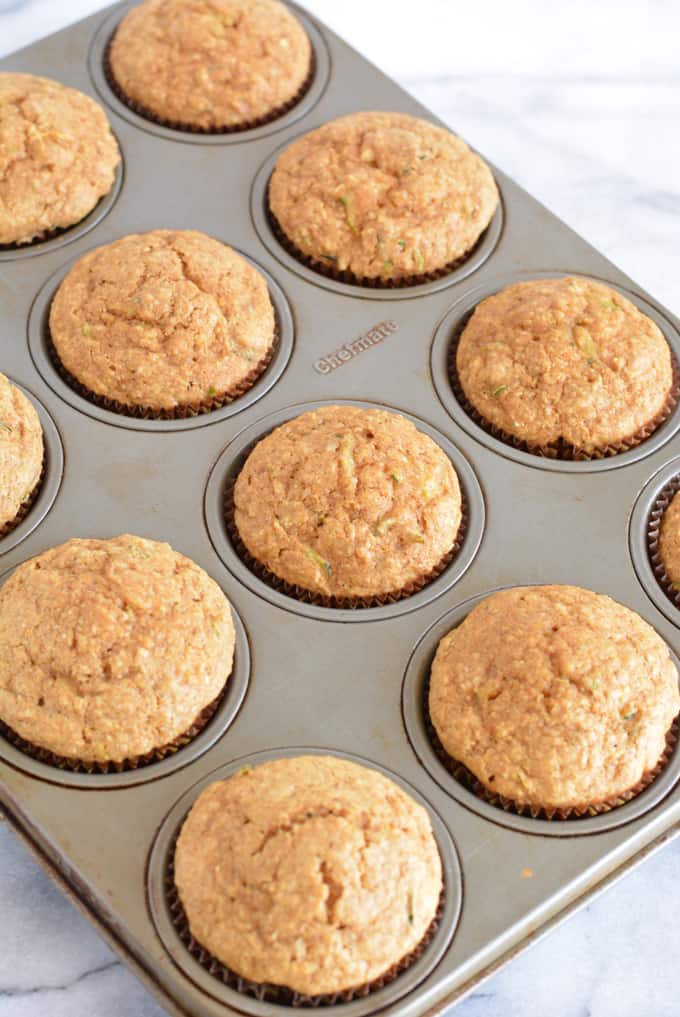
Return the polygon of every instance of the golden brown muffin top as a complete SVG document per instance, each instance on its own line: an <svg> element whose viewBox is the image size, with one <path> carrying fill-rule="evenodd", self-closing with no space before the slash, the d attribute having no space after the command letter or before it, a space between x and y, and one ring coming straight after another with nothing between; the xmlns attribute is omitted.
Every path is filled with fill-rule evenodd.
<svg viewBox="0 0 680 1017"><path fill-rule="evenodd" d="M666 735L679 708L678 673L663 639L638 615L606 596L572 586L541 586L503 590L486 598L454 629L441 640L432 666L429 699L430 716L443 746L453 758L463 763L490 790L520 803L546 808L573 808L612 799L634 786L658 761L664 751Z"/></svg>
<svg viewBox="0 0 680 1017"><path fill-rule="evenodd" d="M231 674L235 634L229 604L220 587L197 565L164 543L127 535L106 540L73 539L19 565L0 590L0 718L21 737L60 756L86 761L123 761L165 746L187 731L201 712L217 697Z"/></svg>
<svg viewBox="0 0 680 1017"><path fill-rule="evenodd" d="M42 429L37 412L28 398L2 374L0 374L0 529L15 519L22 505L35 489L40 479L44 454Z"/></svg>
<svg viewBox="0 0 680 1017"><path fill-rule="evenodd" d="M122 18L109 52L112 74L124 94L162 120L208 129L236 126L266 117L296 97L309 73L312 49L306 33L294 15L278 0L146 0Z"/></svg>
<svg viewBox="0 0 680 1017"><path fill-rule="evenodd" d="M358 987L379 977L420 943L436 914L442 883L441 862L427 812L395 783L376 771L332 755L274 759L206 787L192 808L178 838L175 857L175 879L193 936L217 959L247 980L280 984L303 994L318 995Z"/></svg>
<svg viewBox="0 0 680 1017"><path fill-rule="evenodd" d="M308 411L280 426L256 445L238 476L234 494L236 527L250 554L285 582L334 597L369 597L398 591L434 569L454 545L461 521L461 494L454 467L440 447L400 414L342 405Z"/></svg>
<svg viewBox="0 0 680 1017"><path fill-rule="evenodd" d="M86 216L112 187L120 154L103 109L87 95L49 79L16 72L0 72L0 244L25 243L55 228L63 228L76 224Z"/></svg>
<svg viewBox="0 0 680 1017"><path fill-rule="evenodd" d="M663 514L659 535L659 552L666 576L676 588L680 588L680 492L677 492Z"/></svg>
<svg viewBox="0 0 680 1017"><path fill-rule="evenodd" d="M618 291L602 284L579 276L530 280L510 285L480 303L460 336L456 359L459 380L469 401L488 422L527 443L543 446L560 441L587 450L606 447L632 437L659 415L667 401L672 383L671 351L658 326Z"/></svg>
<svg viewBox="0 0 680 1017"><path fill-rule="evenodd" d="M444 267L468 253L489 223L498 204L498 191L488 166L459 138L443 128L406 114L386 112L361 112L336 119L294 141L278 159L269 187L270 208L284 233L300 251L332 269L349 272L358 277L392 279L418 276Z"/></svg>
<svg viewBox="0 0 680 1017"><path fill-rule="evenodd" d="M275 318L265 278L245 258L217 240L196 231L157 230L128 236L93 251L78 260L59 287L50 311L50 335L63 366L90 391L126 405L147 406L157 410L197 404L231 391L251 373L267 354L274 340Z"/></svg>

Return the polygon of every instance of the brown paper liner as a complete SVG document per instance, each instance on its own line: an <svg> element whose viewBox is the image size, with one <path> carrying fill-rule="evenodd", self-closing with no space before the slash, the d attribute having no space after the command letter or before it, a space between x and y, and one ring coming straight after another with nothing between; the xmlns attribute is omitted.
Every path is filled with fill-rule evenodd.
<svg viewBox="0 0 680 1017"><path fill-rule="evenodd" d="M294 96L265 115L235 124L220 127L208 128L189 123L161 118L148 108L127 96L116 80L110 62L110 51L115 35L115 31L106 46L103 61L103 70L107 83L117 98L133 112L147 120L163 127L182 132L201 135L221 135L241 133L263 126L281 118L298 104L309 90L314 79L316 71L316 62L314 52L312 48L308 73L304 81Z"/></svg>
<svg viewBox="0 0 680 1017"><path fill-rule="evenodd" d="M26 248L40 244L58 237L80 224L78 222L65 227L57 227L47 230L42 231L30 240L0 244L0 251L20 251ZM86 215L90 215L93 209Z"/></svg>
<svg viewBox="0 0 680 1017"><path fill-rule="evenodd" d="M273 589L304 603L336 609L361 609L383 606L401 601L420 591L438 577L457 555L462 545L468 525L468 508L465 493L461 491L461 520L454 544L444 557L439 561L431 571L398 590L383 594L368 597L346 597L330 596L287 582L276 575L250 554L239 533L235 520L234 490L237 477L230 477L227 483L224 499L224 518L234 550L243 563L260 579Z"/></svg>
<svg viewBox="0 0 680 1017"><path fill-rule="evenodd" d="M423 706L426 728L430 741L439 759L455 780L482 800L506 812L538 819L573 821L606 813L630 801L652 784L668 763L677 744L680 731L680 717L676 717L666 735L666 744L661 756L653 768L645 772L638 783L616 796L576 807L564 808L542 807L515 801L490 790L461 762L450 756L442 744L431 720L429 709L429 679L425 689Z"/></svg>
<svg viewBox="0 0 680 1017"><path fill-rule="evenodd" d="M251 371L236 385L226 392L216 394L200 402L161 409L131 404L125 404L93 392L72 375L61 362L50 333L49 324L46 325L46 344L51 361L60 376L71 389L90 402L108 411L122 415L142 419L171 420L191 418L214 411L233 402L249 391L269 367L278 349L280 340L280 325L278 314L275 313L275 326L272 342L266 353Z"/></svg>
<svg viewBox="0 0 680 1017"><path fill-rule="evenodd" d="M457 370L456 357L459 338L474 309L467 314L454 333L449 352L448 365L449 380L455 397L470 418L486 432L505 444L517 449L540 457L566 461L585 461L600 460L615 456L638 446L646 440L669 418L680 398L680 366L671 350L672 383L664 405L659 413L635 434L619 442L596 448L583 448L567 442L561 438L554 442L544 445L526 442L496 426L481 415L468 399L461 385Z"/></svg>
<svg viewBox="0 0 680 1017"><path fill-rule="evenodd" d="M356 987L330 994L309 995L300 993L285 986L271 983L258 983L242 977L218 960L193 937L174 879L174 859L177 836L169 852L165 876L165 892L172 923L179 937L192 957L210 974L231 989L260 1001L302 1008L313 1008L337 1005L368 996L392 982L418 959L432 940L441 921L445 899L445 889L442 887L435 915L419 944L376 979Z"/></svg>
<svg viewBox="0 0 680 1017"><path fill-rule="evenodd" d="M167 758L186 746L202 731L215 714L224 697L226 689L226 685L214 700L199 713L190 727L180 736L164 746L154 749L146 754L115 762L111 761L107 762L87 761L61 756L24 739L0 719L0 735L26 755L40 762L59 769L76 773L95 774L120 773L132 771Z"/></svg>
<svg viewBox="0 0 680 1017"><path fill-rule="evenodd" d="M0 526L0 539L4 538L18 526L29 513L37 498L42 488L46 473L46 457L44 454L41 472L39 478L33 489L21 504L17 513L13 519Z"/></svg>
<svg viewBox="0 0 680 1017"><path fill-rule="evenodd" d="M374 289L395 289L412 287L425 283L435 281L448 275L468 260L482 243L489 226L481 233L475 244L461 256L442 267L429 272L393 279L378 277L359 277L347 270L335 270L332 265L304 253L288 238L270 208L267 188L267 203L266 212L270 229L281 246L299 262L317 273L342 283Z"/></svg>
<svg viewBox="0 0 680 1017"><path fill-rule="evenodd" d="M680 488L680 473L665 484L657 496L651 510L647 521L646 534L647 548L650 564L659 584L671 602L680 610L680 585L671 580L668 576L659 549L659 536L664 513Z"/></svg>

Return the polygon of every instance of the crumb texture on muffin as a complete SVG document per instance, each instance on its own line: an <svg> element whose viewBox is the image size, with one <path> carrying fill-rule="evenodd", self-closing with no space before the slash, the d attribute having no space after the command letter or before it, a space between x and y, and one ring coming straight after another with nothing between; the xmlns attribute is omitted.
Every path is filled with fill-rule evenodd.
<svg viewBox="0 0 680 1017"><path fill-rule="evenodd" d="M299 20L279 0L146 0L123 17L114 37L109 54L111 73L124 95L160 120L208 130L245 125L271 115L296 97L308 76L311 64L311 44Z"/></svg>
<svg viewBox="0 0 680 1017"><path fill-rule="evenodd" d="M234 390L270 352L275 337L275 317L265 277L240 254L211 237L195 231L159 230L126 236L79 258L59 287L50 309L50 333L57 355L65 369L92 393L125 404L160 410L193 405Z"/></svg>
<svg viewBox="0 0 680 1017"><path fill-rule="evenodd" d="M81 221L111 189L120 156L117 144L103 109L87 95L49 79L16 72L0 72L0 245L27 243L55 229L69 227Z"/></svg>
<svg viewBox="0 0 680 1017"><path fill-rule="evenodd" d="M215 957L239 975L255 982L276 984L304 994L317 995L357 988L379 977L419 945L436 915L442 884L441 862L427 812L394 782L372 769L333 756L303 756L269 761L209 786L199 796L182 827L175 852L175 880L193 936Z"/></svg>
<svg viewBox="0 0 680 1017"><path fill-rule="evenodd" d="M617 290L581 276L530 280L511 284L479 304L460 336L456 354L457 374L466 398L485 420L512 436L532 445L547 446L561 441L578 449L593 450L630 439L658 417L667 403L674 382L670 347L658 326Z"/></svg>
<svg viewBox="0 0 680 1017"><path fill-rule="evenodd" d="M31 496L41 477L44 453L42 429L37 412L28 398L4 376L0 373L0 531L16 518L24 502Z"/></svg>
<svg viewBox="0 0 680 1017"><path fill-rule="evenodd" d="M666 576L674 585L680 583L680 492L676 492L667 508L663 514L659 534L659 553Z"/></svg>
<svg viewBox="0 0 680 1017"><path fill-rule="evenodd" d="M629 609L606 596L568 585L508 589L491 595L474 608L463 622L440 641L431 672L429 708L433 726L449 756L465 765L487 789L520 803L543 808L574 808L607 801L636 786L645 773L653 769L664 752L666 736L679 709L678 674L665 643L649 624Z"/></svg>
<svg viewBox="0 0 680 1017"><path fill-rule="evenodd" d="M461 495L457 476L449 459L436 443L399 414L344 405L325 407L304 413L282 425L255 446L239 475L234 489L235 525L250 554L283 581L331 597L369 597L398 591L431 572L453 547L461 523Z"/></svg>
<svg viewBox="0 0 680 1017"><path fill-rule="evenodd" d="M166 544L127 535L107 540L73 539L21 564L0 590L0 719L25 740L60 756L83 761L118 762L164 747L184 733L222 690L232 670L234 631L229 604L220 588L201 568Z"/></svg>
<svg viewBox="0 0 680 1017"><path fill-rule="evenodd" d="M472 248L489 223L499 202L497 189L489 167L464 142L449 131L407 114L384 112L362 112L338 118L294 141L279 157L269 185L269 206L283 233L304 254L333 270L348 271L358 278L404 279L439 270L464 256Z"/></svg>

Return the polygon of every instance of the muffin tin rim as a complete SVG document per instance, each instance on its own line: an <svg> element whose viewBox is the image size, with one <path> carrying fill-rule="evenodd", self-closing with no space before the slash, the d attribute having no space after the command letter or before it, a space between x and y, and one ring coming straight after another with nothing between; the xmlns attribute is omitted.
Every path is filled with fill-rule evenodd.
<svg viewBox="0 0 680 1017"><path fill-rule="evenodd" d="M333 756L354 762L381 773L395 782L427 811L442 863L442 876L445 893L441 919L432 939L416 961L383 988L351 1001L317 1008L317 1012L341 1013L347 1017L365 1017L378 1012L412 992L434 971L451 945L460 921L463 899L463 882L462 867L452 833L439 812L422 792L399 774L368 757L336 748L313 745L274 747L238 756L215 768L181 792L159 825L148 853L146 871L146 897L154 931L170 959L183 975L214 999L226 1005L230 1011L239 1011L257 1017L269 1017L273 1014L299 1014L306 1009L276 1003L259 1001L224 985L193 958L177 934L169 914L164 887L168 855L183 822L201 791L212 783L232 775L245 765L281 758L294 758L307 755Z"/></svg>
<svg viewBox="0 0 680 1017"><path fill-rule="evenodd" d="M447 591L463 577L473 563L483 539L486 522L486 505L482 488L476 472L468 459L444 433L423 419L389 404L342 397L288 404L253 421L231 439L210 468L204 496L204 520L213 549L224 566L235 579L257 596L282 609L308 618L337 623L383 621L413 611L429 603ZM301 601L271 587L252 572L235 551L227 530L223 510L225 485L228 479L236 475L253 446L278 426L310 410L335 405L384 410L402 416L435 441L451 461L467 503L468 523L460 550L441 573L417 592L400 600L385 605L350 609L329 607Z"/></svg>
<svg viewBox="0 0 680 1017"><path fill-rule="evenodd" d="M367 300L388 301L412 299L433 294L462 282L479 269L491 258L501 240L505 226L505 211L502 187L496 174L494 176L499 198L498 205L490 222L480 236L469 257L464 256L461 264L437 279L408 286L378 288L340 281L324 275L305 265L286 250L277 239L270 224L267 201L269 182L279 156L292 144L307 134L329 122L327 118L317 123L312 123L304 130L290 137L269 154L257 170L252 180L249 203L251 220L258 238L272 257L285 268L306 282L337 294Z"/></svg>
<svg viewBox="0 0 680 1017"><path fill-rule="evenodd" d="M646 482L635 499L629 521L629 551L637 579L645 592L656 608L675 626L680 626L680 611L671 601L661 586L652 568L649 558L647 542L647 527L650 514L661 491L672 479L680 473L680 455L676 455L656 470Z"/></svg>
<svg viewBox="0 0 680 1017"><path fill-rule="evenodd" d="M63 443L59 430L51 414L33 391L7 374L8 381L24 393L38 414L42 430L44 451L44 475L40 483L40 488L31 507L23 520L0 539L0 558L18 545L34 531L43 521L53 506L59 493L63 479L65 458Z"/></svg>
<svg viewBox="0 0 680 1017"><path fill-rule="evenodd" d="M495 593L505 590L556 585L549 583L519 583L494 587L456 604L428 626L418 639L405 666L401 691L401 706L402 718L408 741L417 760L433 781L458 804L484 819L514 832L564 839L599 834L624 826L645 815L664 800L675 788L680 778L680 742L673 747L669 761L653 782L628 802L597 815L570 819L545 819L515 814L481 799L452 776L438 757L427 733L423 707L424 687L440 640L464 621L473 608ZM669 643L652 624L668 650L680 676L680 661ZM640 615L643 620L652 625L644 616Z"/></svg>
<svg viewBox="0 0 680 1017"><path fill-rule="evenodd" d="M103 791L129 788L164 778L197 761L225 736L236 721L248 692L252 678L252 657L246 627L232 599L225 594L230 608L235 634L234 663L226 684L222 700L205 727L188 743L162 759L127 771L103 773L82 773L60 768L36 759L15 747L0 733L0 760L42 782L85 791ZM0 589L17 567L30 559L26 558L0 573Z"/></svg>
<svg viewBox="0 0 680 1017"><path fill-rule="evenodd" d="M118 136L109 123L109 125L119 148L120 160L115 168L112 186L106 194L102 196L94 207L83 219L71 226L62 228L53 237L10 248L0 249L0 264L51 253L79 239L94 230L113 209L122 191L125 180L125 159L123 147Z"/></svg>
<svg viewBox="0 0 680 1017"><path fill-rule="evenodd" d="M137 113L118 98L107 81L104 69L104 60L107 48L124 14L136 4L131 0L122 1L104 12L104 16L90 38L85 59L90 80L99 98L108 109L137 129L165 140L186 144L214 146L255 142L292 126L309 113L323 98L331 78L332 68L330 53L321 25L305 10L291 0L282 0L301 23L310 41L314 62L313 77L305 92L290 110L270 122L252 128L226 133L205 134L171 128L155 122Z"/></svg>
<svg viewBox="0 0 680 1017"><path fill-rule="evenodd" d="M675 435L680 427L680 401L674 406L669 416L648 438L629 450L606 458L581 461L562 460L539 456L514 447L493 436L471 419L454 394L449 377L448 360L453 333L462 320L483 300L515 282L572 276L602 283L619 292L634 304L660 328L676 360L680 365L680 335L674 325L649 299L626 287L593 274L569 269L555 269L535 270L527 269L494 276L458 297L436 326L430 352L430 371L437 396L450 418L477 442L493 452L522 465L547 471L576 474L599 473L631 465L659 450Z"/></svg>
<svg viewBox="0 0 680 1017"><path fill-rule="evenodd" d="M294 353L296 338L295 320L290 303L282 287L264 266L243 250L212 234L205 234L229 247L246 260L264 277L279 326L279 339L271 361L252 386L243 394L220 408L185 418L165 419L135 417L105 409L76 392L59 374L48 351L46 337L50 308L58 287L76 262L93 251L132 234L125 233L109 241L89 247L60 266L43 282L33 298L27 320L27 331L29 351L32 362L40 377L56 396L73 409L102 423L129 430L157 433L192 430L212 425L228 419L247 409L264 396L278 383L288 367Z"/></svg>

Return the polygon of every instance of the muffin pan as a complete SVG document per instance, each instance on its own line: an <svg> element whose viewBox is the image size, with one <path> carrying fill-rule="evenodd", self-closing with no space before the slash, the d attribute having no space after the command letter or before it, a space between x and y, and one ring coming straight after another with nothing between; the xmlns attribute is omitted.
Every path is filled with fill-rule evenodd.
<svg viewBox="0 0 680 1017"><path fill-rule="evenodd" d="M646 528L658 493L680 470L677 408L651 438L631 451L596 463L546 460L509 447L477 427L455 400L446 364L457 325L482 297L517 277L574 273L601 279L625 293L655 319L680 357L680 322L498 170L502 206L472 257L448 276L410 288L372 289L335 282L305 268L280 247L269 226L264 200L274 154L293 138L331 118L366 107L430 115L323 26L301 14L316 51L315 79L299 104L276 122L236 135L193 135L152 125L117 101L105 81L101 58L124 4L9 56L0 66L52 77L104 101L124 156L116 188L83 223L44 243L0 252L0 303L4 325L0 370L25 388L41 412L48 454L44 487L23 523L0 541L2 577L21 561L72 536L112 536L126 531L166 541L204 567L227 592L238 624L237 665L219 711L199 736L171 757L124 774L73 774L32 759L0 737L0 801L14 828L170 1013L184 1017L209 1017L246 1012L264 1016L292 1009L238 994L199 967L169 927L162 892L169 840L201 784L242 765L242 757L314 751L346 753L395 776L429 807L447 871L447 895L441 926L420 960L373 996L323 1009L350 1014L388 1012L410 1017L440 1012L524 946L679 830L678 752L651 786L629 803L603 816L566 821L514 816L474 797L441 766L427 739L421 688L437 638L466 614L471 601L501 586L569 582L612 595L651 622L676 654L680 649L680 613L659 585L648 559ZM410 598L380 607L343 611L299 602L261 582L233 552L222 514L224 488L253 441L308 406L340 400L385 406L410 416L451 454L465 492L468 518L461 551L437 579ZM185 421L134 419L95 407L63 383L47 356L44 326L54 288L75 257L123 235L162 227L199 229L233 245L265 271L281 324L281 344L271 366L251 391L225 408Z"/></svg>

